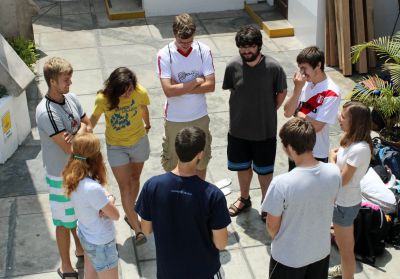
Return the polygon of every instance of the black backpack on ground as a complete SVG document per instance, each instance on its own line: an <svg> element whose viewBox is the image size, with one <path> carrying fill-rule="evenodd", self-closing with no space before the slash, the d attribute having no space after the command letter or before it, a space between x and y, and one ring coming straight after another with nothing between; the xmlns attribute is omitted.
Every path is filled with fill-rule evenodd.
<svg viewBox="0 0 400 279"><path fill-rule="evenodd" d="M384 212L380 208L377 210L367 206L362 206L354 222L354 230L355 246L354 250L356 255L356 259L369 264L374 264L376 257L384 253L385 247L385 239L388 233L390 226L386 219Z"/></svg>

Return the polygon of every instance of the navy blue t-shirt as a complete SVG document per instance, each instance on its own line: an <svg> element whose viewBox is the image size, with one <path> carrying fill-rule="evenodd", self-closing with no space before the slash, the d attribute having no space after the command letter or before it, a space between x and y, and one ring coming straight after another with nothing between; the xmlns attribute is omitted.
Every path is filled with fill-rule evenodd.
<svg viewBox="0 0 400 279"><path fill-rule="evenodd" d="M137 202L135 210L143 219L152 222L156 248L157 266L157 279L178 279L182 278L201 279L213 278L220 268L219 252L212 241L212 231L227 227L231 222L224 195L217 187L201 179L197 176L181 177L169 172L149 179L144 185Z"/></svg>

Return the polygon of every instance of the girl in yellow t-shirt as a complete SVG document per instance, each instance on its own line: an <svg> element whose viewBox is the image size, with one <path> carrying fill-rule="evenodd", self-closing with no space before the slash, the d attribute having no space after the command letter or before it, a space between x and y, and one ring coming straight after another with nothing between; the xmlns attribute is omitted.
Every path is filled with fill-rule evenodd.
<svg viewBox="0 0 400 279"><path fill-rule="evenodd" d="M137 83L137 79L134 73L126 67L121 67L114 70L105 82L105 87L96 95L95 106L93 113L90 119L94 129L102 113L104 113L106 126L105 131L108 161L119 186L123 208L126 214L125 220L131 228L135 231L137 245L147 242L141 229L138 217L133 208L135 202L140 188L140 176L145 162L149 157L150 149L147 134L150 128L151 128L148 109L149 99L146 89Z"/></svg>

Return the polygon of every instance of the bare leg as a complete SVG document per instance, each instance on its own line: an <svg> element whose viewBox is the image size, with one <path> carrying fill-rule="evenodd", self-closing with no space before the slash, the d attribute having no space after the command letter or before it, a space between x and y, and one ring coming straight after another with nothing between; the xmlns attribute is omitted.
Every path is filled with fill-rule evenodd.
<svg viewBox="0 0 400 279"><path fill-rule="evenodd" d="M237 171L240 189L240 196L245 199L249 199L249 194L251 179L252 181L253 172L251 168L248 168L250 169L239 171ZM233 204L239 209L243 207L245 205L239 200L238 200ZM234 213L234 211L230 209L228 210L233 213Z"/></svg>
<svg viewBox="0 0 400 279"><path fill-rule="evenodd" d="M354 277L355 269L356 265L354 251L354 243L353 226L345 227L340 226L334 223L334 230L336 242L338 246L341 258L341 262L342 276L343 279L353 279Z"/></svg>
<svg viewBox="0 0 400 279"><path fill-rule="evenodd" d="M85 253L84 262L84 279L97 279L97 273L92 264L88 256Z"/></svg>
<svg viewBox="0 0 400 279"><path fill-rule="evenodd" d="M76 249L75 254L76 256L80 256L84 254L84 252L79 239L77 235L76 228L72 229L71 228L71 232L73 236L75 244Z"/></svg>
<svg viewBox="0 0 400 279"><path fill-rule="evenodd" d="M207 169L203 169L205 170L197 170L197 174L201 179L205 180L206 176Z"/></svg>
<svg viewBox="0 0 400 279"><path fill-rule="evenodd" d="M116 267L111 269L98 273L99 279L118 279L118 266Z"/></svg>
<svg viewBox="0 0 400 279"><path fill-rule="evenodd" d="M56 239L59 252L61 259L61 271L62 273L75 272L73 268L71 263L69 251L70 247L70 229L66 228L62 226L56 226Z"/></svg>
<svg viewBox="0 0 400 279"><path fill-rule="evenodd" d="M261 194L262 192L262 197L261 202L263 202L265 196L271 181L272 181L273 175L273 173L269 173L271 174L262 175L258 175L258 179L260 184Z"/></svg>
<svg viewBox="0 0 400 279"><path fill-rule="evenodd" d="M143 168L144 163L132 163L125 165L111 168L119 186L120 190L122 205L125 213L131 225L136 233L141 232L140 224L138 220L138 216L134 210L134 204L138 195L140 184L140 175Z"/></svg>

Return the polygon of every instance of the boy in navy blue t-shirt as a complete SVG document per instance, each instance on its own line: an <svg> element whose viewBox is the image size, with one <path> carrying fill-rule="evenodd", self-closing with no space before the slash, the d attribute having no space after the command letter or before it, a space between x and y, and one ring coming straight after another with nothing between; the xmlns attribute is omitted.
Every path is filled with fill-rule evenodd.
<svg viewBox="0 0 400 279"><path fill-rule="evenodd" d="M176 137L175 146L179 161L174 171L150 178L144 185L136 205L135 209L142 219L141 223L143 232L148 234L154 231L157 262L157 278L162 279L190 278L194 279L221 278L219 271L220 267L219 250L223 250L227 244L228 236L227 227L231 222L224 195L217 187L199 178L196 174L196 166L202 157L205 144L205 132L196 127L188 127L181 130Z"/></svg>

